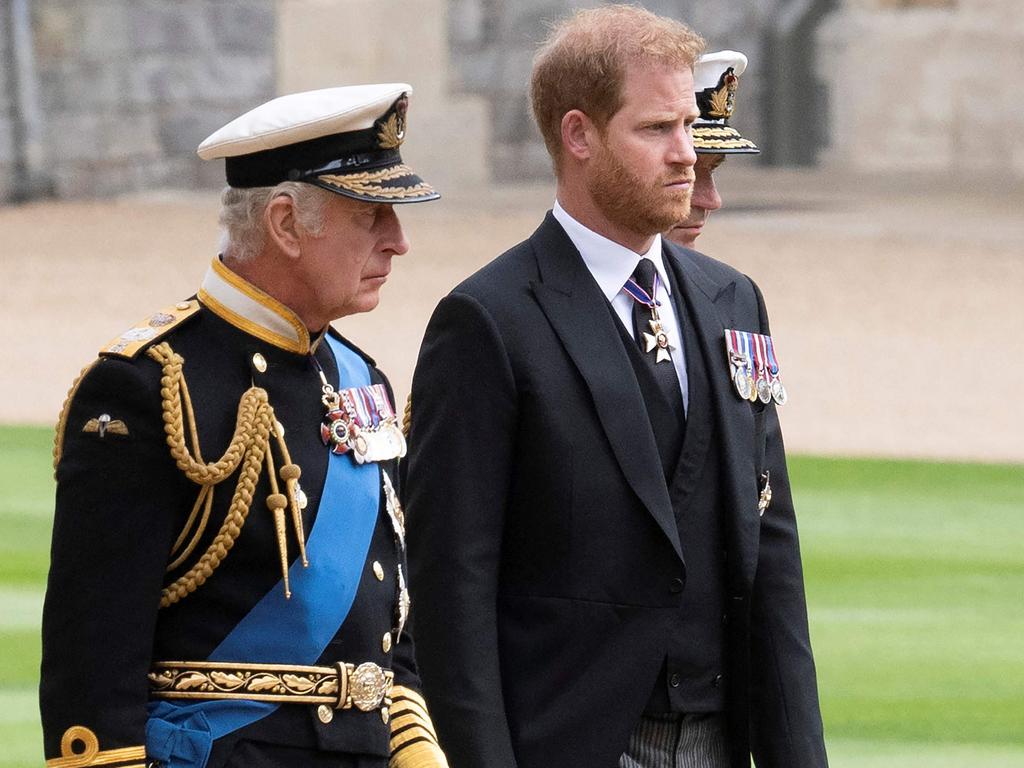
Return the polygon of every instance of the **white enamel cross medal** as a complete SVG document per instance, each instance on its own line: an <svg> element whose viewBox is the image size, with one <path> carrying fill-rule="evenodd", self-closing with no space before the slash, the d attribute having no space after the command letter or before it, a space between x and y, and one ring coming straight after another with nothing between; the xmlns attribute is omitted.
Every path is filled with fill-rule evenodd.
<svg viewBox="0 0 1024 768"><path fill-rule="evenodd" d="M656 313L654 318L649 321L651 329L651 333L644 332L643 335L645 343L645 352L649 353L656 350L656 362L671 361L670 351L676 348L670 343L668 335L664 329Z"/></svg>
<svg viewBox="0 0 1024 768"><path fill-rule="evenodd" d="M660 280L656 273L653 279L653 285L650 294L632 276L626 283L623 289L638 304L646 307L650 310L652 317L648 322L652 332L642 332L646 353L655 352L655 362L671 361L670 351L676 348L670 342L669 337L660 319L657 308L660 304L656 299Z"/></svg>

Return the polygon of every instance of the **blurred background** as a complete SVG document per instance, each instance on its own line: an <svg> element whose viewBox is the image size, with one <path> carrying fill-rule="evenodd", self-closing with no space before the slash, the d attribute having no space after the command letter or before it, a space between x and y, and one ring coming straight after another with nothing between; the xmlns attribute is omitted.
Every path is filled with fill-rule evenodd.
<svg viewBox="0 0 1024 768"><path fill-rule="evenodd" d="M714 49L733 48L749 55L732 122L763 149L759 157L732 157L716 175L724 203L697 247L755 277L765 293L790 399L781 414L793 465L826 732L833 766L1024 766L1024 413L1018 394L1024 380L1024 18L1019 0L666 0L642 5L690 23ZM42 764L36 698L39 614L46 575L53 493L49 457L53 425L72 379L104 343L146 315L193 293L218 245L217 213L223 166L199 161L194 149L204 137L240 113L280 93L344 84L403 80L414 85L405 158L442 192L442 201L400 210L413 250L397 264L378 311L335 324L378 359L404 402L423 329L436 301L463 277L533 231L554 198L550 166L528 110L526 91L532 54L549 21L588 3L535 0L0 0L0 322L4 328L0 390L0 767Z"/></svg>

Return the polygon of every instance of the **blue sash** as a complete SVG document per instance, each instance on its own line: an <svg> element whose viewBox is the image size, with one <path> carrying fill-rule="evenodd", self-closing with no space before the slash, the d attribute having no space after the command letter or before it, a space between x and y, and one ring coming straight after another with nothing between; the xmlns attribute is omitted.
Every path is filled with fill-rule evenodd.
<svg viewBox="0 0 1024 768"><path fill-rule="evenodd" d="M286 600L282 581L261 599L210 655L209 660L306 665L315 664L342 625L354 601L378 515L380 499L380 473L376 463L357 464L348 456L329 453L328 468L317 515L306 545L310 567L304 569L300 560L293 563L288 571L293 596ZM253 723L274 711L278 704L241 700L189 702L150 701L146 734L147 757L164 761L167 768L202 768L208 759L213 740ZM334 355L339 373L339 389L370 385L369 369L362 358L328 333L324 338Z"/></svg>

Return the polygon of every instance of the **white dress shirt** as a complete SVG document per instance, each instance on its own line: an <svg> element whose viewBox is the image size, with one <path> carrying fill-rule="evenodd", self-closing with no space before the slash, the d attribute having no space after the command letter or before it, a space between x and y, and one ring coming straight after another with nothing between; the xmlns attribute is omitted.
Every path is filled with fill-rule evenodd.
<svg viewBox="0 0 1024 768"><path fill-rule="evenodd" d="M653 261L660 280L655 299L660 302L659 316L672 348L670 354L681 389L684 411L688 412L688 387L683 340L671 297L671 288L663 258L661 234L656 235L650 248L645 254L638 254L589 229L569 215L556 199L553 208L553 215L580 253L585 264L629 335L635 339L632 318L634 300L623 288L643 257Z"/></svg>

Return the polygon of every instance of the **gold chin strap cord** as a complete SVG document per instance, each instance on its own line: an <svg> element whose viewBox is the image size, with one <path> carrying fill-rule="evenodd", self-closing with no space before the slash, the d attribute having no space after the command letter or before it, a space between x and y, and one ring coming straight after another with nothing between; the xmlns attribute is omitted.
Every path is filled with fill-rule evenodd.
<svg viewBox="0 0 1024 768"><path fill-rule="evenodd" d="M262 467L266 463L271 485L271 493L267 501L273 513L286 596L290 595L284 509L290 507L303 565L308 565L300 511L297 500L297 482L301 472L298 466L292 463L283 439L283 429L278 427L266 391L254 386L245 391L240 399L234 434L223 456L217 462L207 463L202 459L193 409L183 373L184 359L163 342L149 349L147 355L162 366L161 391L164 430L172 458L188 479L201 487L193 509L172 550L169 571L181 565L194 550L208 523L215 486L223 482L241 467L238 481L224 520L214 540L195 564L162 591L160 607L166 607L181 600L201 586L227 556L247 519ZM280 475L285 482L286 494L280 494L271 447L272 434L276 439L282 459ZM194 526L200 507L203 513L186 547L181 549L189 531ZM186 442L185 425L187 419L191 449Z"/></svg>

